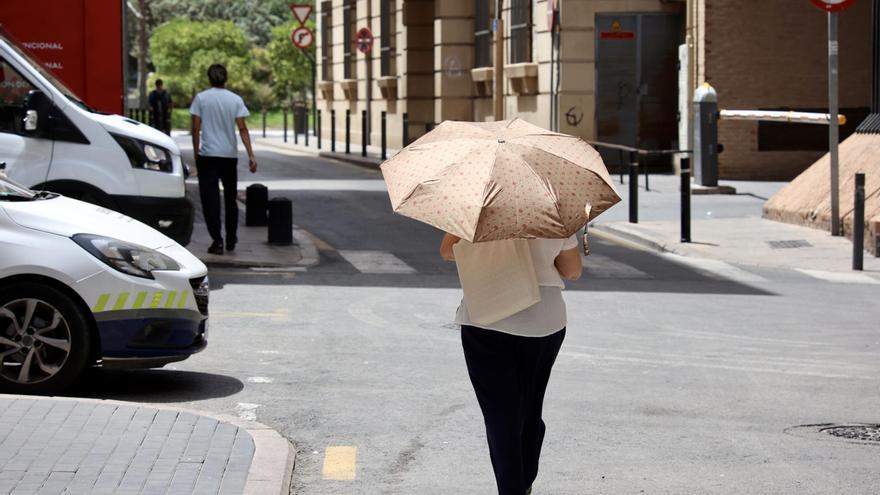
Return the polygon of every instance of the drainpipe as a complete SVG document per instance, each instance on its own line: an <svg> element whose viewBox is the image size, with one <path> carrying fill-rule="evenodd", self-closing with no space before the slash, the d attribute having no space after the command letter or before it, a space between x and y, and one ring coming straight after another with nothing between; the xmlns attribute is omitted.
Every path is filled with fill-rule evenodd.
<svg viewBox="0 0 880 495"><path fill-rule="evenodd" d="M372 111L371 107L372 99L372 48L365 54L366 62L366 75L367 79L366 84L366 106L367 116L366 135L362 136L362 140L366 142L369 146L370 142ZM372 19L372 0L367 0L367 25L371 31L373 30Z"/></svg>
<svg viewBox="0 0 880 495"><path fill-rule="evenodd" d="M496 0L495 5L496 15L495 19L494 52L494 90L493 94L494 106L494 118L496 121L504 119L504 36L504 23L502 16L503 0Z"/></svg>

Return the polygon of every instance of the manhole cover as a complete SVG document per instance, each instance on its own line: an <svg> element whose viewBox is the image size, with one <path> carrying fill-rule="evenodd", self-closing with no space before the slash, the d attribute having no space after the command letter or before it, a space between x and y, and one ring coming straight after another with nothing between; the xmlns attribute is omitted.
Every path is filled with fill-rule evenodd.
<svg viewBox="0 0 880 495"><path fill-rule="evenodd" d="M846 439L880 443L880 425L845 425L843 426L836 426L819 430L830 435L837 437Z"/></svg>
<svg viewBox="0 0 880 495"><path fill-rule="evenodd" d="M799 239L794 240L783 240L767 241L771 248L776 249L795 248L812 247L812 244L805 240Z"/></svg>

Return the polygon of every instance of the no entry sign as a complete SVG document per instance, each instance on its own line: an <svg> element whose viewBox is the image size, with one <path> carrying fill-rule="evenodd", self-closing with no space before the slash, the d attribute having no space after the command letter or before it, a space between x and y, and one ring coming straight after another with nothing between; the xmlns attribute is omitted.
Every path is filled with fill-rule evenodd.
<svg viewBox="0 0 880 495"><path fill-rule="evenodd" d="M841 11L851 6L855 3L855 0L810 0L814 5L824 11L829 12L836 12Z"/></svg>

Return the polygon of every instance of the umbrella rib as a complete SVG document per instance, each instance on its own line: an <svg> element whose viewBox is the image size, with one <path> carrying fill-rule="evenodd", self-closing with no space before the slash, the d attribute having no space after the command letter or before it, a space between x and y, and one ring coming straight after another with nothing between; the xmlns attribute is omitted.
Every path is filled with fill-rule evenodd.
<svg viewBox="0 0 880 495"><path fill-rule="evenodd" d="M585 167L582 167L569 159L558 154L550 150L542 148L534 147L537 149L567 162L584 170L594 174L607 184L613 189L613 185L612 185L600 174L592 170ZM564 135L558 135L561 137L566 137L582 141L580 137Z"/></svg>
<svg viewBox="0 0 880 495"><path fill-rule="evenodd" d="M476 221L473 226L474 238L476 240L476 231L478 227L484 211L485 211L485 203L488 191L492 183L491 179L493 175L498 162L498 154L497 149L496 151L492 165L488 175L488 179L484 188L481 200L482 206L479 211L477 215ZM517 215L517 224L520 218Z"/></svg>
<svg viewBox="0 0 880 495"><path fill-rule="evenodd" d="M516 155L520 160L531 172L538 180L538 181L551 197L555 196L552 190L546 186L543 179L539 173L524 159L520 155ZM553 202L555 208L560 222L562 222L562 214L559 208L560 205L557 196L557 200ZM577 166L568 160L561 157L557 157L563 160ZM517 204L517 212L519 210ZM517 219L519 224L519 216Z"/></svg>

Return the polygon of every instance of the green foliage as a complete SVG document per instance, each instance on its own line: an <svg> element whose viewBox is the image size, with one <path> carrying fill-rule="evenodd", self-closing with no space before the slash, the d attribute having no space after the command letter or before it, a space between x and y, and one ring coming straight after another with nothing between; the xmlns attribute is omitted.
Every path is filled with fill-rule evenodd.
<svg viewBox="0 0 880 495"><path fill-rule="evenodd" d="M291 19L291 13L289 8L290 0L150 0L150 13L156 27L177 18L184 18L195 21L229 20L235 23L244 33L249 42L256 45L263 46L270 41L270 32L269 27L279 25Z"/></svg>
<svg viewBox="0 0 880 495"><path fill-rule="evenodd" d="M229 21L197 22L181 19L176 19L155 29L150 40L152 59L157 71L153 78L162 78L177 105L191 100L192 95L210 86L207 76L207 69L211 64L220 63L227 67L228 75L227 88L238 93L247 101L252 97L255 90L255 83L252 77L252 62L249 44L241 30Z"/></svg>
<svg viewBox="0 0 880 495"><path fill-rule="evenodd" d="M288 101L294 99L304 100L311 89L312 77L312 61L315 56L315 49L314 44L307 50L300 49L293 45L290 36L294 29L300 25L297 21L291 21L272 28L269 42L266 47L266 55L272 70L272 80L271 87L276 97L282 101ZM316 26L310 19L305 25L314 31Z"/></svg>

